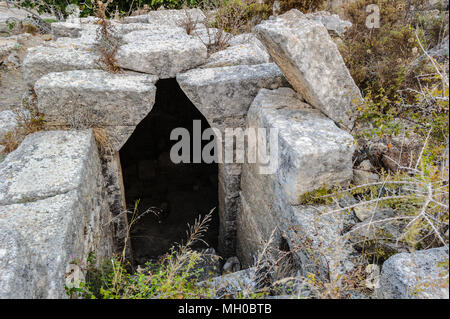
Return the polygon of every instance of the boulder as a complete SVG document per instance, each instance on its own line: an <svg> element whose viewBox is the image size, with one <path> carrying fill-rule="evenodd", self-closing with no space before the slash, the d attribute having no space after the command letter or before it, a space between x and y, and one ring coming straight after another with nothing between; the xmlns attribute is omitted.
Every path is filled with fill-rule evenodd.
<svg viewBox="0 0 450 319"><path fill-rule="evenodd" d="M246 295L247 294L251 294L255 289L255 278L256 276L254 267L217 277L214 278L209 281L204 281L199 283L200 286L205 286L210 288L213 292L214 298L221 298L234 296L240 294Z"/></svg>
<svg viewBox="0 0 450 319"><path fill-rule="evenodd" d="M111 232L107 223L111 218L104 193L102 172L96 144L91 130L83 131L54 131L40 132L27 136L20 146L0 163L0 238L2 238L0 264L0 298L67 298L65 291L65 271L68 264L73 263L75 259L79 260L80 267L86 266L88 255L94 251L99 260L111 254ZM6 253L2 248L8 244Z"/></svg>
<svg viewBox="0 0 450 319"><path fill-rule="evenodd" d="M193 68L204 63L207 57L207 48L200 40L187 37L187 38L147 41L128 43L121 46L116 54L116 58L121 67L127 69L140 72L152 74L164 79L174 77L179 73Z"/></svg>
<svg viewBox="0 0 450 319"><path fill-rule="evenodd" d="M157 80L156 76L128 72L120 74L114 74L99 70L80 70L78 71L71 71L50 73L40 79L35 85L35 91L38 98L38 109L46 115L46 119L50 124L65 125L75 128L101 127L105 129L115 150L119 149L132 133L135 127L151 110L155 100L156 88L154 84Z"/></svg>
<svg viewBox="0 0 450 319"><path fill-rule="evenodd" d="M361 95L350 74L340 54L336 45L332 40L325 27L319 22L311 20L297 10L294 9L273 19L264 21L255 27L256 33L295 90L310 104L324 113L339 124L349 128L353 128L355 105L361 100Z"/></svg>
<svg viewBox="0 0 450 319"><path fill-rule="evenodd" d="M377 293L380 298L391 299L449 299L448 266L449 255L448 248L442 247L412 252L414 253L403 253L397 254L388 259L382 266L382 270L380 280L380 286Z"/></svg>

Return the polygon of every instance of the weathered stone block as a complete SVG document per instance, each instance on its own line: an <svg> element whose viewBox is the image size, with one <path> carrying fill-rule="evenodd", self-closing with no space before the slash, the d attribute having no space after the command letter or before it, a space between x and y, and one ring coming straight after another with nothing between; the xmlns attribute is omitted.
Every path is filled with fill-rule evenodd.
<svg viewBox="0 0 450 319"><path fill-rule="evenodd" d="M58 72L48 74L36 82L35 89L38 99L38 109L45 114L46 120L53 124L60 124L84 128L89 127L103 127L108 134L114 150L118 150L132 133L135 127L151 110L154 104L156 89L154 84L157 80L156 76L128 72L120 74L113 74L99 70L80 70L76 71Z"/></svg>
<svg viewBox="0 0 450 319"><path fill-rule="evenodd" d="M72 47L68 47L64 46L58 47L41 46L28 49L27 54L23 62L22 70L25 80L30 87L33 87L34 83L43 76L52 72L59 72L73 70L95 69L99 68L97 61L99 60L99 55L92 50L81 48L76 45Z"/></svg>
<svg viewBox="0 0 450 319"><path fill-rule="evenodd" d="M297 10L294 9L273 19L264 21L255 27L258 36L295 90L310 104L319 109L335 121L349 128L353 128L355 105L361 98L360 93L343 61L335 43L333 42L326 29L320 22L310 20Z"/></svg>
<svg viewBox="0 0 450 319"><path fill-rule="evenodd" d="M318 110L314 109L305 103L301 99L292 89L286 88L274 90L261 89L251 106L248 115L248 122L250 127L258 127L278 129L279 135L277 179L287 195L292 205L300 204L302 195L324 186L332 186L337 184L350 182L352 175L352 156L354 149L354 142L351 135L337 127L334 122L326 117Z"/></svg>
<svg viewBox="0 0 450 319"><path fill-rule="evenodd" d="M18 149L11 153L0 165L0 236L12 243L13 250L6 255L8 263L0 262L0 275L9 274L8 280L0 282L0 298L12 298L18 295L25 298L67 298L64 287L66 266L76 259L80 260L80 266L85 266L90 252L95 252L99 260L111 254L111 233L108 229L110 215L103 188L103 179L96 144L91 130L83 131L56 131L40 132L27 136ZM13 242L21 242L21 248L16 247Z"/></svg>
<svg viewBox="0 0 450 319"><path fill-rule="evenodd" d="M181 88L189 98L202 113L213 127L234 127L227 124L227 119L235 119L244 118L252 101L260 88L269 88L274 89L287 84L280 70L275 64L267 63L268 64L233 66L217 68L195 69L178 75L177 80Z"/></svg>
<svg viewBox="0 0 450 319"><path fill-rule="evenodd" d="M116 54L116 58L121 67L131 70L156 75L160 78L173 78L179 73L188 70L204 63L207 57L207 48L200 40L187 37L185 38L148 41L128 43L121 46Z"/></svg>

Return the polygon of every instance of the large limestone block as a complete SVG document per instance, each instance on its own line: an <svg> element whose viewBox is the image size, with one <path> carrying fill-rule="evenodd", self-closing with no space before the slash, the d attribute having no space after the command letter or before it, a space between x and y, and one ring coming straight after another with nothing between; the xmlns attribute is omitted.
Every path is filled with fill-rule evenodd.
<svg viewBox="0 0 450 319"><path fill-rule="evenodd" d="M251 65L269 63L270 61L270 57L265 48L261 47L254 43L248 43L232 46L230 47L212 54L209 57L205 64L200 67L203 68L208 68L229 66L244 65Z"/></svg>
<svg viewBox="0 0 450 319"><path fill-rule="evenodd" d="M47 121L51 124L62 125L77 128L99 127L105 130L109 145L113 150L118 151L133 132L135 127L152 109L155 99L156 89L155 84L157 77L151 75L128 72L117 74L113 74L99 70L84 70L80 71L57 72L48 74L39 80L35 86L35 91L38 98L38 109L44 113Z"/></svg>
<svg viewBox="0 0 450 319"><path fill-rule="evenodd" d="M329 35L326 28L319 22L307 19L302 13L294 9L272 20L267 20L256 26L255 30L259 38L267 48L274 60L279 66L290 83L304 98L311 105L319 109L336 122L349 128L353 127L355 105L361 98L359 90L355 84L335 44Z"/></svg>
<svg viewBox="0 0 450 319"><path fill-rule="evenodd" d="M56 72L48 74L35 83L35 89L38 99L39 110L44 113L49 121L59 121L64 114L64 109L76 105L75 111L82 113L84 109L89 121L95 124L110 126L118 126L137 125L150 111L154 103L156 88L154 84L158 78L150 75L131 73L114 74L99 70L75 70L77 71Z"/></svg>
<svg viewBox="0 0 450 319"><path fill-rule="evenodd" d="M150 11L148 14L148 23L162 25L164 24L174 26L182 26L188 21L199 23L203 23L205 21L206 17L201 10L197 8L192 9L172 10L162 10Z"/></svg>
<svg viewBox="0 0 450 319"><path fill-rule="evenodd" d="M66 267L77 258L81 267L85 266L90 252L95 252L96 256L101 259L111 254L111 234L107 226L110 216L104 193L101 167L96 144L91 130L83 131L57 131L39 132L28 136L16 151L12 152L0 165L0 237L5 237L10 243L21 242L21 249L0 258L7 258L6 269L13 267L16 271L9 274L15 286L0 284L0 298L10 298L23 291L24 297L37 298L62 298L67 297L64 290ZM0 263L0 274L5 274L5 264Z"/></svg>
<svg viewBox="0 0 450 319"><path fill-rule="evenodd" d="M15 113L13 111L9 110L4 110L6 111L0 112L0 143L5 142L5 138L8 133L9 132L13 130L17 125L17 117Z"/></svg>
<svg viewBox="0 0 450 319"><path fill-rule="evenodd" d="M446 247L437 248L419 251L412 253L403 253L397 254L389 258L382 266L382 271L380 279L380 286L377 292L379 297L387 299L449 299L448 272L448 267L449 253Z"/></svg>
<svg viewBox="0 0 450 319"><path fill-rule="evenodd" d="M243 125L236 119L244 118L252 101L261 87L274 89L287 84L279 68L274 63L266 63L268 64L233 66L216 68L198 69L191 70L177 76L177 80L181 88L189 98L207 119L212 126L219 127L234 127Z"/></svg>
<svg viewBox="0 0 450 319"><path fill-rule="evenodd" d="M188 37L177 39L169 39L128 43L121 46L116 54L116 58L121 67L131 70L156 75L160 78L173 78L179 73L188 70L204 63L207 57L207 48L200 40Z"/></svg>
<svg viewBox="0 0 450 319"><path fill-rule="evenodd" d="M53 72L59 72L73 70L95 69L99 68L98 62L99 56L94 50L76 45L70 45L68 46L60 44L53 44L50 46L41 46L28 49L27 54L23 62L22 70L25 80L30 87L32 87L36 81L46 74Z"/></svg>
<svg viewBox="0 0 450 319"><path fill-rule="evenodd" d="M147 43L150 41L164 40L171 39L176 39L181 40L189 38L186 32L183 28L177 27L172 27L164 25L158 25L146 24L147 28L139 30L135 30L123 35L122 39L123 43L129 43L142 42ZM128 24L123 26L133 25L132 24Z"/></svg>
<svg viewBox="0 0 450 319"><path fill-rule="evenodd" d="M350 181L352 177L352 156L354 149L354 142L351 135L337 127L334 122L325 116L319 111L304 103L297 93L289 88L280 88L276 90L261 89L251 105L248 115L248 122L250 127L277 128L279 133L278 144L278 167L276 171L276 177L292 205L300 204L302 195L324 186L331 186Z"/></svg>

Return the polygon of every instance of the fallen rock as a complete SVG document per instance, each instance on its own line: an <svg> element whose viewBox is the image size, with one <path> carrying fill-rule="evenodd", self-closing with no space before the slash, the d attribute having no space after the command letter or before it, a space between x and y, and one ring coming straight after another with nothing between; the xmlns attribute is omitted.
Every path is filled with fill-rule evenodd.
<svg viewBox="0 0 450 319"><path fill-rule="evenodd" d="M75 128L101 127L105 129L110 139L113 149L118 150L132 133L135 127L151 110L155 100L156 88L154 84L158 78L151 75L131 73L113 74L99 70L79 70L72 71L49 73L36 82L35 91L38 98L38 109L46 115L46 119L50 124L65 125Z"/></svg>
<svg viewBox="0 0 450 319"><path fill-rule="evenodd" d="M155 75L162 79L175 77L179 73L193 68L204 63L207 57L207 48L200 40L192 38L184 38L180 39L173 39L148 41L129 43L122 45L119 49L116 55L116 59L121 67L126 69Z"/></svg>
<svg viewBox="0 0 450 319"><path fill-rule="evenodd" d="M407 251L402 241L396 241L401 237L402 231L402 227L398 220L393 220L396 216L395 212L390 208L382 209L375 209L370 207L361 207L361 209L355 211L359 220L363 220L365 221L355 225L347 235L358 251L363 251L368 255L374 255L381 259L386 259L396 253Z"/></svg>
<svg viewBox="0 0 450 319"><path fill-rule="evenodd" d="M392 299L449 299L448 268L449 253L447 248L442 247L440 248L429 249L410 253L403 253L397 254L388 259L382 266L380 282L380 286L377 291L379 298Z"/></svg>
<svg viewBox="0 0 450 319"><path fill-rule="evenodd" d="M343 36L346 31L352 27L352 23L346 20L342 20L337 14L333 14L329 12L323 11L305 14L306 17L311 20L317 21L323 24L325 27L332 35Z"/></svg>
<svg viewBox="0 0 450 319"><path fill-rule="evenodd" d="M297 10L294 9L273 19L264 21L255 27L258 37L268 50L273 59L279 66L290 83L309 104L319 109L336 122L348 128L353 128L355 106L361 99L361 95L350 74L335 44L332 40L325 27L319 22L310 20Z"/></svg>
<svg viewBox="0 0 450 319"><path fill-rule="evenodd" d="M122 41L127 44L139 42L147 43L150 41L160 40L159 41L170 39L175 40L186 40L189 38L186 32L183 28L177 27L171 27L164 25L158 25L146 24L147 28L145 29L132 31L122 36Z"/></svg>

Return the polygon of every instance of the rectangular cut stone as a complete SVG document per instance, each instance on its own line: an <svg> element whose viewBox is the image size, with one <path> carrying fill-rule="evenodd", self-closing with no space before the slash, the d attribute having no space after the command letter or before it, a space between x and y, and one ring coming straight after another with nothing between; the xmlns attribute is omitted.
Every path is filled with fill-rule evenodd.
<svg viewBox="0 0 450 319"><path fill-rule="evenodd" d="M294 9L271 20L267 20L256 26L255 30L258 36L293 87L297 90L308 103L319 109L336 122L348 128L352 128L355 118L355 106L361 99L361 95L350 74L340 54L336 45L332 40L325 27L320 22L309 19L297 10Z"/></svg>
<svg viewBox="0 0 450 319"><path fill-rule="evenodd" d="M83 48L78 45L63 45L55 42L52 46L41 46L28 49L27 54L23 62L22 69L25 80L30 87L33 87L34 83L46 74L53 72L58 72L74 70L95 69L99 68L97 62L99 59L99 55L91 49Z"/></svg>
<svg viewBox="0 0 450 319"><path fill-rule="evenodd" d="M198 23L202 23L205 21L206 17L201 10L197 8L192 9L172 10L156 10L148 12L148 23L163 25L181 26L188 21L192 21Z"/></svg>
<svg viewBox="0 0 450 319"><path fill-rule="evenodd" d="M111 218L103 186L103 178L96 144L91 130L84 131L54 131L40 132L27 136L18 149L8 155L0 166L0 298L67 298L65 291L65 276L68 265L78 259L80 267L85 267L90 252L94 252L99 260L112 254L112 239L108 224ZM2 250L12 250L7 255L2 254Z"/></svg>
<svg viewBox="0 0 450 319"><path fill-rule="evenodd" d="M35 89L38 99L38 109L44 113L49 121L66 123L70 114L65 114L64 109L75 108L74 113L80 116L84 114L89 122L96 125L113 126L124 126L137 125L150 111L154 103L156 88L154 84L157 80L156 76L142 74L130 73L114 74L99 70L80 70L76 71L58 72L48 74L36 82Z"/></svg>
<svg viewBox="0 0 450 319"><path fill-rule="evenodd" d="M221 127L225 119L230 118L240 118L245 116L252 101L260 88L270 88L274 89L287 84L279 68L274 63L266 63L268 64L233 66L216 68L196 69L177 75L177 80L181 88L189 98L208 120L211 126L216 127Z"/></svg>
<svg viewBox="0 0 450 319"><path fill-rule="evenodd" d="M296 92L289 88L280 88L276 90L261 89L250 107L248 118L249 127L277 128L279 133L278 144L278 168L276 172L276 177L288 197L291 204L295 205L300 203L301 195L324 186L331 186L350 181L352 177L352 156L354 149L354 140L350 134L338 128L333 121L329 119L320 112L302 101Z"/></svg>
<svg viewBox="0 0 450 319"><path fill-rule="evenodd" d="M119 49L116 55L116 59L122 68L140 72L152 74L164 79L167 78L173 78L179 73L188 70L204 63L207 57L207 48L200 40L189 37L183 37L175 39L164 39L143 41L123 44Z"/></svg>

